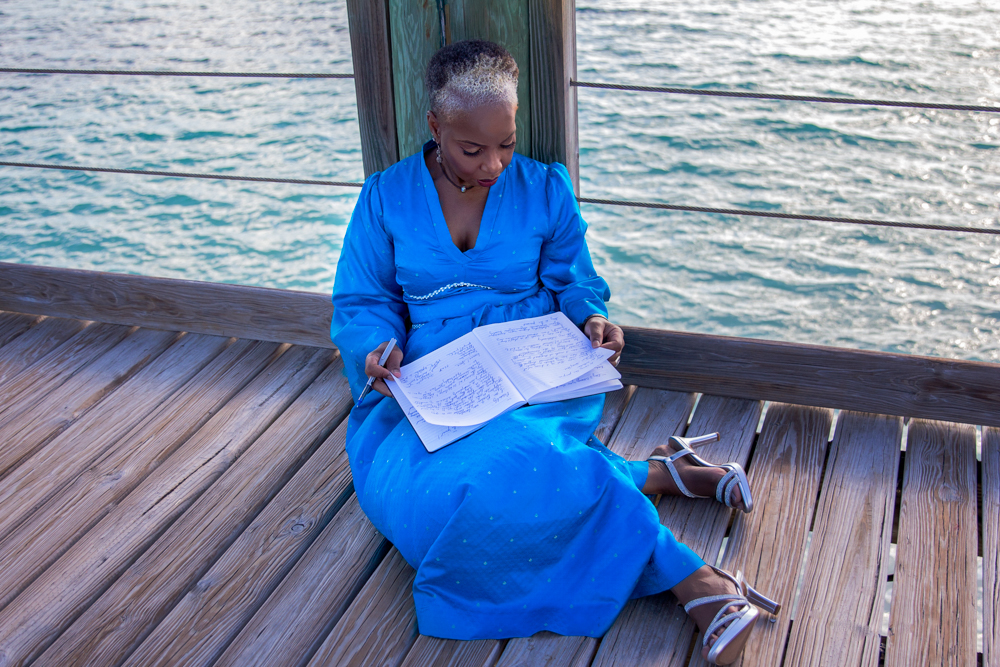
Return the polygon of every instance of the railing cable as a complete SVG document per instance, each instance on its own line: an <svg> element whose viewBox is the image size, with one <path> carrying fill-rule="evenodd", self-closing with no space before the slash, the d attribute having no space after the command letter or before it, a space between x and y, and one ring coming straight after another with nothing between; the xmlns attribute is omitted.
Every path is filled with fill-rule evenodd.
<svg viewBox="0 0 1000 667"><path fill-rule="evenodd" d="M604 205L623 206L656 209L729 215L762 217L839 223L941 231L946 231L1000 235L1000 229L965 227L879 220L767 212L739 209L728 209L673 205L649 202L601 199L579 197L578 202Z"/></svg>
<svg viewBox="0 0 1000 667"><path fill-rule="evenodd" d="M756 93L737 91L726 91L699 89L587 82L572 80L571 85L578 87L643 92L740 98L856 105L871 106L882 106L944 110L989 112L1000 113L1000 107L912 102L875 99L864 99L831 97Z"/></svg>
<svg viewBox="0 0 1000 667"><path fill-rule="evenodd" d="M301 78L324 79L349 79L355 76L350 73L294 73L272 72L229 72L140 70L99 70L65 69L11 68L0 68L0 73L51 74L117 75L171 76L220 77L263 78Z"/></svg>
<svg viewBox="0 0 1000 667"><path fill-rule="evenodd" d="M0 166L6 166L47 169L124 174L186 178L215 179L239 181L331 186L350 187L362 187L364 183L305 179L293 179L243 176L165 171L123 169L27 163L0 161Z"/></svg>
<svg viewBox="0 0 1000 667"><path fill-rule="evenodd" d="M901 228L1000 235L1000 229L979 228L879 220L754 211L750 210L686 206L637 201L602 199L579 197L578 201L582 203L716 214L828 222ZM346 187L362 187L364 183L325 180L276 178L150 170L123 169L0 161L0 166L122 174L169 177L227 180L234 181Z"/></svg>

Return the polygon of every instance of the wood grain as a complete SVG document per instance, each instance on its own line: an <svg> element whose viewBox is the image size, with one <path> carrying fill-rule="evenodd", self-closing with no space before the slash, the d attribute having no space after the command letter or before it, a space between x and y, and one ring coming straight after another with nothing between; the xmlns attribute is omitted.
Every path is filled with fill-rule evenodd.
<svg viewBox="0 0 1000 667"><path fill-rule="evenodd" d="M332 626L337 622L387 553L391 546L374 528L364 515L356 499L353 495L241 632L216 663L217 667L282 666L304 665L320 646Z"/></svg>
<svg viewBox="0 0 1000 667"><path fill-rule="evenodd" d="M595 437L603 443L609 442L613 435L636 389L634 386L626 386L619 390L606 394L605 403L601 420L594 432Z"/></svg>
<svg viewBox="0 0 1000 667"><path fill-rule="evenodd" d="M593 665L641 664L680 665L686 661L696 628L670 592L629 601L602 641ZM701 448L700 455L712 462L736 461L745 465L752 446L762 407L759 402L734 400L702 395L689 427L684 417L672 427L679 434L698 435L715 431L720 433L720 441ZM677 539L690 547L710 562L714 562L733 511L711 499L694 500L680 497L662 497L658 505L661 522L669 528ZM657 437L649 438L644 448L648 455L656 445L664 444L669 434L665 428ZM751 480L755 503L759 503L755 486Z"/></svg>
<svg viewBox="0 0 1000 667"><path fill-rule="evenodd" d="M533 131L529 155L543 163L560 162L566 166L573 182L575 192L580 195L579 174L579 157L577 89L570 84L575 79L577 66L576 45L575 0L533 0L529 4L530 57L527 65L521 63L521 71L529 70L531 81L531 115Z"/></svg>
<svg viewBox="0 0 1000 667"><path fill-rule="evenodd" d="M797 615L792 627L785 662L791 665L866 665L874 667L879 663L883 603L888 572L897 476L903 427L901 418L859 413L843 412L838 419L816 515Z"/></svg>
<svg viewBox="0 0 1000 667"><path fill-rule="evenodd" d="M29 315L21 313L9 312L0 312L0 347L4 346L40 322L42 318L35 315ZM4 310L0 307L0 311Z"/></svg>
<svg viewBox="0 0 1000 667"><path fill-rule="evenodd" d="M195 584L124 664L145 667L155 665L211 665L266 600L302 554L350 497L352 484L345 446L347 423L345 419L223 555Z"/></svg>
<svg viewBox="0 0 1000 667"><path fill-rule="evenodd" d="M446 640L420 635L400 667L423 667L429 665L436 667L492 667L495 663L503 642L492 640L462 641Z"/></svg>
<svg viewBox="0 0 1000 667"><path fill-rule="evenodd" d="M566 637L547 632L541 632L531 637L509 641L496 667L525 667L529 666L550 667L589 667L597 649L598 640L588 637Z"/></svg>
<svg viewBox="0 0 1000 667"><path fill-rule="evenodd" d="M232 285L66 269L0 263L0 308L53 316L96 320L102 322L175 331L181 331L332 348L329 338L332 304L329 295Z"/></svg>
<svg viewBox="0 0 1000 667"><path fill-rule="evenodd" d="M26 484L29 478L39 479L33 471L39 457L51 460L58 447L45 452L47 444L81 419L90 424L94 422L94 417L88 417L88 411L155 360L178 339L176 333L151 330L140 330L92 361L87 366L46 396L42 397L26 410L18 412L16 404L0 418L0 441L6 444L0 452L0 504L9 504L13 495ZM0 516L0 537L10 528L10 516ZM37 398L35 392L23 392L18 395L19 402ZM170 368L161 363L153 366L153 372L170 373ZM41 390L45 383L41 382L34 386ZM111 404L120 407L120 400ZM30 375L23 380L30 382ZM155 408L155 403L147 408ZM103 415L103 410L96 414Z"/></svg>
<svg viewBox="0 0 1000 667"><path fill-rule="evenodd" d="M975 424L1000 425L1000 365L878 352L624 327L626 344L620 366L622 382L679 391L701 391L708 394L902 416L919 417Z"/></svg>
<svg viewBox="0 0 1000 667"><path fill-rule="evenodd" d="M396 549L392 548L345 611L310 661L309 667L322 667L326 665L354 666L373 665L400 665L418 637L417 625L412 590L415 572L405 561ZM423 665L435 663L424 661Z"/></svg>
<svg viewBox="0 0 1000 667"><path fill-rule="evenodd" d="M909 426L902 492L893 592L885 659L886 667L918 665L976 665L977 520L975 434L971 427L913 419Z"/></svg>
<svg viewBox="0 0 1000 667"><path fill-rule="evenodd" d="M92 643L99 644L105 636L93 633L88 627L112 627L129 616L116 609L102 617L107 608L94 602L210 485L219 478L281 412L327 366L331 353L293 347L265 370L212 419L29 586L0 613L0 651L12 661L32 661L58 637L40 664L72 665L84 662ZM135 590L134 595L141 599L143 591Z"/></svg>
<svg viewBox="0 0 1000 667"><path fill-rule="evenodd" d="M46 318L36 326L7 345L0 352L0 388L6 382L73 336L81 331L86 325L84 321L60 318Z"/></svg>
<svg viewBox="0 0 1000 667"><path fill-rule="evenodd" d="M783 610L775 617L762 612L739 663L745 667L753 665L770 666L780 664L791 622L791 610L809 534L810 525L820 488L822 470L832 419L832 411L773 403L768 410L755 452L749 476L756 506L751 514L737 514L720 567L733 573L742 571L748 582L764 594L782 604ZM706 665L700 656L701 635L691 665Z"/></svg>
<svg viewBox="0 0 1000 667"><path fill-rule="evenodd" d="M982 536L983 600L983 665L994 667L1000 664L1000 428L983 428L982 461L982 520L983 532Z"/></svg>
<svg viewBox="0 0 1000 667"><path fill-rule="evenodd" d="M399 160L399 153L397 143L389 27L388 4L387 0L347 0L347 11L353 61L354 81L357 103L364 173L366 178L375 172L384 170Z"/></svg>
<svg viewBox="0 0 1000 667"><path fill-rule="evenodd" d="M118 504L150 473L206 422L236 393L276 356L277 344L249 341L238 341L218 356L164 403L107 450L82 473L70 475L68 483L46 501L0 543L0 600L7 600L20 591ZM84 430L80 438L83 448L93 432Z"/></svg>
<svg viewBox="0 0 1000 667"><path fill-rule="evenodd" d="M413 2L409 0L388 0L390 40L392 53L392 79L398 155L402 158L418 152L426 141L431 138L426 119L426 112L430 109L429 97L423 82L427 65L431 57L444 43L436 2Z"/></svg>

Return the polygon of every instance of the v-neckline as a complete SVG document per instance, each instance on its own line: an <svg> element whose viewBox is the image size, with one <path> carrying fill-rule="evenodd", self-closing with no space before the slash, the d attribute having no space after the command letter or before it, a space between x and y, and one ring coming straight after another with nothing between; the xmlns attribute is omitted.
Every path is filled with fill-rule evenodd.
<svg viewBox="0 0 1000 667"><path fill-rule="evenodd" d="M506 179L506 168L500 175L496 183L489 188L475 244L463 253L455 244L450 233L433 179L426 164L426 151L422 150L419 157L426 199L433 224L436 230L439 243L450 256L460 262L466 263L480 254L489 243L492 237Z"/></svg>

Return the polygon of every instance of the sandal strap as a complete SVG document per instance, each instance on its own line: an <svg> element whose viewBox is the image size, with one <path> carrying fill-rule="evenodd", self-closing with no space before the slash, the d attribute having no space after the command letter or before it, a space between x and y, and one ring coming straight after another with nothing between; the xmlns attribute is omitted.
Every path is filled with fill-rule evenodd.
<svg viewBox="0 0 1000 667"><path fill-rule="evenodd" d="M731 466L727 464L719 466L728 471L719 482L716 488L716 500L720 503L732 508L734 507L731 501L732 492L733 488L738 486L739 482L739 473Z"/></svg>
<svg viewBox="0 0 1000 667"><path fill-rule="evenodd" d="M677 458L693 453L694 450L686 449L675 453L668 457L658 456L652 456L647 459L648 462L653 460L662 462L670 474L678 489L684 496L694 499L704 498L708 496L699 496L692 493L683 482L673 463Z"/></svg>
<svg viewBox="0 0 1000 667"><path fill-rule="evenodd" d="M727 605L719 610L703 634L703 645L707 646L709 640L716 631L721 627L726 626L744 616L749 612L751 608L748 601L743 605ZM740 610L736 612L725 613L730 606L741 606Z"/></svg>
<svg viewBox="0 0 1000 667"><path fill-rule="evenodd" d="M702 597L691 601L684 606L685 612L689 613L691 609L704 605L719 602L726 602L749 603L744 596L734 593L729 594L721 594ZM724 605L722 609L726 608L733 605Z"/></svg>

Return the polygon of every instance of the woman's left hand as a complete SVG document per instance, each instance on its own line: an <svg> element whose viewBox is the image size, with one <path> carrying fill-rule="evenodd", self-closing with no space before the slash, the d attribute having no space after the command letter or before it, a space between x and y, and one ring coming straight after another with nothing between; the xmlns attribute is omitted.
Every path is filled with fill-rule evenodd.
<svg viewBox="0 0 1000 667"><path fill-rule="evenodd" d="M598 315L588 318L584 325L584 332L591 341L594 348L601 347L612 350L614 354L608 360L617 367L624 344L624 335L622 329L602 316Z"/></svg>

